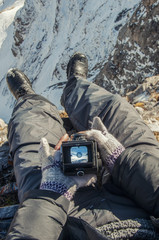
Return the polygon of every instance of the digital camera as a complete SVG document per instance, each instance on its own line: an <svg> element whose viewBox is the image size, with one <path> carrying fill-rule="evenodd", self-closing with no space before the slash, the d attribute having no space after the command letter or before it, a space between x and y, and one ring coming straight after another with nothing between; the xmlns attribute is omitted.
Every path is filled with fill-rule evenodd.
<svg viewBox="0 0 159 240"><path fill-rule="evenodd" d="M62 155L62 165L63 173L67 175L73 175L82 176L86 174L91 173L97 174L99 170L101 163L100 159L98 157L97 147L97 143L94 141L88 141L85 139L83 134L74 134L73 136L73 140L71 141L63 142L61 147Z"/></svg>

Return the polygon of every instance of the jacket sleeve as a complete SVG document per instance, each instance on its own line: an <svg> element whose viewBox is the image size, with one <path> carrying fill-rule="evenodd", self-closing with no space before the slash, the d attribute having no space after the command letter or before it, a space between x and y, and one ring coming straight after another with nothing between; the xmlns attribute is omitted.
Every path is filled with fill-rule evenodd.
<svg viewBox="0 0 159 240"><path fill-rule="evenodd" d="M149 153L143 151L130 148L127 148L120 156L117 160L115 165L113 171L112 175L114 183L123 189L126 194L132 199L141 207L145 209L149 214L154 216L155 218L159 218L159 158L154 157Z"/></svg>
<svg viewBox="0 0 159 240"><path fill-rule="evenodd" d="M33 239L42 240L59 239L62 235L62 231L66 221L67 217L67 213L69 205L69 201L65 197L53 192L49 191L37 190L33 190L28 194L16 213L9 230L6 240L21 239L19 240L26 239Z"/></svg>

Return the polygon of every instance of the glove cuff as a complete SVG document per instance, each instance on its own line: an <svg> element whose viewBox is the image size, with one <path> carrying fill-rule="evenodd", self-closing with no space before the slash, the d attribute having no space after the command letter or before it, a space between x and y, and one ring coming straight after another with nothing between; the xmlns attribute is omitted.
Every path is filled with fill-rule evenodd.
<svg viewBox="0 0 159 240"><path fill-rule="evenodd" d="M112 153L111 155L108 155L106 161L108 169L110 172L111 173L115 164L115 163L117 159L125 149L122 145L119 145Z"/></svg>
<svg viewBox="0 0 159 240"><path fill-rule="evenodd" d="M44 182L42 182L40 186L40 189L43 190L48 190L59 193L59 194L63 195L69 200L71 200L73 197L72 193L68 190L66 185L58 182L46 181Z"/></svg>

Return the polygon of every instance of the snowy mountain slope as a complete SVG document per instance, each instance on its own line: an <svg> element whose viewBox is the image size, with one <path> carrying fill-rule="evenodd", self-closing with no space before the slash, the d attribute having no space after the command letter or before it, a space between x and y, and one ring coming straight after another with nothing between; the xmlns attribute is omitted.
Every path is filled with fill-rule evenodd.
<svg viewBox="0 0 159 240"><path fill-rule="evenodd" d="M2 1L0 6L9 16L11 9L15 11L21 8L17 13L13 22L7 22L8 25L3 32L3 37L0 52L0 94L1 98L0 111L0 116L7 122L9 118L14 104L13 98L7 88L5 81L5 74L10 67L16 67L24 71L33 83L33 87L36 92L45 96L56 104L59 109L61 109L60 102L60 96L66 80L66 66L70 56L76 51L82 51L88 56L90 73L89 76L90 81L93 81L99 72L101 67L105 64L117 41L118 34L121 27L125 25L129 20L141 1L139 0L78 0L80 1L72 0L68 1L62 0L51 1L43 0L25 0L24 5L22 0L16 1ZM3 17L3 12L0 12L0 17ZM12 7L14 3L18 7Z"/></svg>
<svg viewBox="0 0 159 240"><path fill-rule="evenodd" d="M6 73L10 67L14 66L16 63L15 57L13 55L11 50L13 39L13 23L16 12L23 6L24 2L24 0L16 0L18 1L12 0L0 1L0 2L0 114L5 121L8 121L12 110L12 108L10 108L11 102L13 102L13 98L11 98L6 85L5 78Z"/></svg>

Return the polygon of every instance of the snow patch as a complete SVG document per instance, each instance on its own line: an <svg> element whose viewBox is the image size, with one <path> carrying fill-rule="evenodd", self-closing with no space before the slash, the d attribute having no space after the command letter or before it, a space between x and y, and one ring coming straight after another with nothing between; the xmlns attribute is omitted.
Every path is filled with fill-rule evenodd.
<svg viewBox="0 0 159 240"><path fill-rule="evenodd" d="M1 10L0 11L0 37L1 35L0 40L0 49L2 45L7 36L7 30L12 23L14 19L16 12L23 6L24 2L24 0L22 1L23 0L19 1L19 0L14 3L15 4L9 5L9 2L7 1L8 4L6 4L4 5L8 7L6 9L6 7ZM13 2L15 1L10 1L10 3Z"/></svg>

